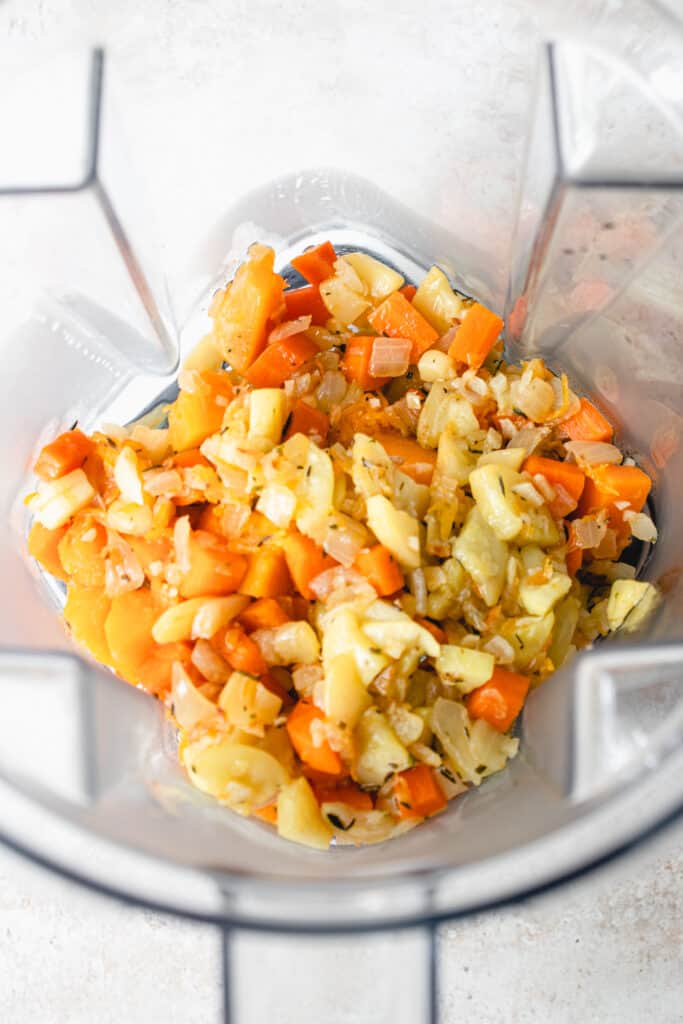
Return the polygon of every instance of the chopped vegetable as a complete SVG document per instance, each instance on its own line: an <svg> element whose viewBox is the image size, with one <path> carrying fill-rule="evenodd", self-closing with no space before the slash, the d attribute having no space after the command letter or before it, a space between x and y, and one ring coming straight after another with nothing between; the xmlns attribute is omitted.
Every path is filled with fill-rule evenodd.
<svg viewBox="0 0 683 1024"><path fill-rule="evenodd" d="M74 429L63 433L50 443L43 447L34 465L34 473L45 480L55 480L82 466L86 458L93 450L93 441L78 429Z"/></svg>
<svg viewBox="0 0 683 1024"><path fill-rule="evenodd" d="M68 581L68 574L62 564L59 554L59 544L69 527L67 522L54 529L48 529L36 520L31 528L28 538L27 544L30 555L37 560L45 571L60 580Z"/></svg>
<svg viewBox="0 0 683 1024"><path fill-rule="evenodd" d="M501 732L507 732L521 711L530 686L528 677L509 671L500 667L496 667L490 679L485 683L470 693L466 703L468 712L472 718L483 718L495 729Z"/></svg>
<svg viewBox="0 0 683 1024"><path fill-rule="evenodd" d="M368 315L368 319L374 329L391 337L411 340L412 346L410 362L416 363L422 353L437 341L438 333L408 300L399 292L394 292Z"/></svg>
<svg viewBox="0 0 683 1024"><path fill-rule="evenodd" d="M253 602L240 614L239 619L245 629L252 631L258 629L272 629L291 620L278 601L270 597L263 597Z"/></svg>
<svg viewBox="0 0 683 1024"><path fill-rule="evenodd" d="M292 411L285 435L286 440L298 433L304 434L321 447L326 444L330 423L328 415L307 402L299 401Z"/></svg>
<svg viewBox="0 0 683 1024"><path fill-rule="evenodd" d="M298 756L309 767L324 774L336 776L343 774L343 766L340 758L322 734L313 731L313 726L318 723L324 724L325 716L321 710L305 700L300 700L288 716L286 726L289 737Z"/></svg>
<svg viewBox="0 0 683 1024"><path fill-rule="evenodd" d="M400 818L426 818L443 810L447 805L447 801L441 788L435 778L432 770L425 764L420 764L399 773L396 777L394 785L394 791Z"/></svg>
<svg viewBox="0 0 683 1024"><path fill-rule="evenodd" d="M316 598L310 585L313 580L322 573L338 564L335 560L324 554L323 549L310 538L298 533L291 533L282 542L287 565L295 587L303 597L309 600Z"/></svg>
<svg viewBox="0 0 683 1024"><path fill-rule="evenodd" d="M255 598L272 598L289 594L292 589L292 582L283 550L272 546L264 546L248 556L248 563L246 572L239 586L240 592Z"/></svg>
<svg viewBox="0 0 683 1024"><path fill-rule="evenodd" d="M245 373L246 378L255 388L279 388L303 364L316 356L319 350L313 341L303 334L297 334L270 345L258 356Z"/></svg>
<svg viewBox="0 0 683 1024"><path fill-rule="evenodd" d="M273 250L257 244L251 248L248 259L240 266L228 288L215 300L212 309L214 320L213 334L217 347L226 361L239 373L244 374L265 347L268 322L282 304L284 280L273 271L274 255Z"/></svg>
<svg viewBox="0 0 683 1024"><path fill-rule="evenodd" d="M233 395L232 384L225 374L208 371L193 377L193 391L181 390L178 397L169 410L169 440L174 452L183 452L189 449L196 449L208 437L220 429L227 406Z"/></svg>
<svg viewBox="0 0 683 1024"><path fill-rule="evenodd" d="M475 303L468 311L466 317L461 324L449 349L449 354L454 361L465 363L472 369L479 369L495 344L504 326L501 318L479 303Z"/></svg>
<svg viewBox="0 0 683 1024"><path fill-rule="evenodd" d="M334 265L337 259L336 251L328 240L290 260L292 265L311 285L317 286L334 274Z"/></svg>
<svg viewBox="0 0 683 1024"><path fill-rule="evenodd" d="M593 404L585 398L581 398L579 411L564 420L561 425L562 429L566 435L574 441L611 442L614 431L611 425Z"/></svg>
<svg viewBox="0 0 683 1024"><path fill-rule="evenodd" d="M287 319L296 319L302 316L310 316L313 324L321 326L326 324L330 314L321 298L319 289L315 284L306 287L295 289L287 289L283 294L286 310Z"/></svg>
<svg viewBox="0 0 683 1024"><path fill-rule="evenodd" d="M347 340L345 353L340 365L347 379L357 384L364 390L378 389L384 386L390 378L373 376L370 370L373 346L376 340L375 336L368 336L354 335Z"/></svg>
<svg viewBox="0 0 683 1024"><path fill-rule="evenodd" d="M377 592L379 596L387 596L402 590L404 583L403 575L390 551L380 543L371 548L360 551L356 560L356 565L359 571L366 577Z"/></svg>
<svg viewBox="0 0 683 1024"><path fill-rule="evenodd" d="M376 438L399 469L418 483L427 485L431 483L436 462L436 453L432 450L423 448L416 440L404 437L400 434L387 431L381 431L377 433Z"/></svg>
<svg viewBox="0 0 683 1024"><path fill-rule="evenodd" d="M523 469L531 475L540 474L556 489L555 497L548 501L548 506L554 518L562 518L577 508L580 499L585 485L585 474L578 466L565 462L533 455L525 461Z"/></svg>

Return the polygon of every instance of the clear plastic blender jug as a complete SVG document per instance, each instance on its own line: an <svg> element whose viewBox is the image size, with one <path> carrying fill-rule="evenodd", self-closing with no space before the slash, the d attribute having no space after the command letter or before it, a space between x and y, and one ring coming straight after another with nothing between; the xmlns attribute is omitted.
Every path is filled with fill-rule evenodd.
<svg viewBox="0 0 683 1024"><path fill-rule="evenodd" d="M207 216L197 235L216 224L190 270L172 283L178 333L145 225L147 212L101 94L101 62L70 60L60 73L58 161L46 160L0 164L0 249L5 396L0 410L3 511L11 527L0 539L0 566L6 585L0 629L0 681L6 726L0 752L0 836L22 851L97 888L234 929L340 932L429 925L551 885L609 856L678 812L683 802L681 588L683 553L677 516L682 475L683 337L679 299L681 232L680 36L661 10L642 5L614 37L612 50L567 41L541 48L536 80L530 78L531 54L518 25L487 26L501 47L496 66L461 58L457 81L473 106L446 125L436 91L451 79L429 77L434 61L450 59L446 37L434 39L430 62L414 57L418 87L401 101L401 118L386 126L387 95L398 103L403 73L381 52L375 69L342 78L323 59L339 43L361 46L360 28L340 24L334 41L316 33L312 67L293 82L296 104L315 80L326 86L300 123L277 129L272 161L253 172L248 125L269 123L274 87L251 83L238 98L232 160L194 206ZM617 424L619 437L655 478L653 509L661 536L652 554L643 552L642 576L659 583L665 600L640 635L583 653L531 697L521 726L522 756L442 815L391 844L319 854L287 843L209 802L186 784L175 761L173 736L157 704L77 654L55 614L60 601L25 555L26 516L22 504L31 456L45 437L71 422L129 421L171 387L177 356L200 338L211 292L256 238L274 244L282 269L295 251L324 237L386 259L412 280L437 261L460 289L505 312L511 355L538 352L597 400ZM413 943L389 945L395 980L398 953L410 969L422 964ZM222 141L206 137L205 164L220 163ZM391 1019L421 1019L407 996ZM358 110L381 79L383 94L374 111ZM628 27L646 44L631 45ZM370 976L377 985L381 957ZM405 135L392 143L399 122Z"/></svg>

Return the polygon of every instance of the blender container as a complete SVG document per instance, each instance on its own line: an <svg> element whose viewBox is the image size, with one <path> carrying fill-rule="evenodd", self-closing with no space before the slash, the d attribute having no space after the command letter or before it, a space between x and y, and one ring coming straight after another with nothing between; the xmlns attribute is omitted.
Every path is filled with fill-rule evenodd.
<svg viewBox="0 0 683 1024"><path fill-rule="evenodd" d="M214 223L191 268L174 282L170 303L148 223L149 206L114 123L101 52L48 63L26 83L15 83L27 102L2 112L5 136L17 142L0 156L0 329L5 387L0 405L2 514L11 527L0 534L0 571L6 586L0 628L0 688L5 726L0 751L0 838L31 857L99 890L221 926L225 939L226 1014L248 1022L297 1011L304 949L306 974L330 976L329 1003L316 1011L331 1021L346 1019L361 999L377 1016L402 1022L436 1018L436 924L552 886L608 858L678 814L683 804L683 540L679 520L683 474L683 318L680 300L683 207L681 35L661 6L632 4L626 21L617 3L618 31L607 16L593 39L546 44L539 50L535 82L528 98L518 65L530 55L503 49L488 79L480 67L473 87L482 99L449 128L430 115L435 85L416 56L420 84L406 100L399 157L407 165L393 182L381 121L359 112L354 149L336 149L323 94L315 110L321 127L317 146L294 125L289 149L274 151L275 181L267 173L235 202L211 193ZM189 786L175 759L175 737L160 706L77 651L59 623L60 588L43 578L26 553L27 515L21 499L31 489L30 462L45 439L77 420L87 431L102 422L128 422L173 394L173 372L206 327L209 298L257 238L273 245L285 276L291 255L327 237L340 250L362 248L416 281L433 262L442 266L458 289L505 313L507 353L514 359L537 353L596 401L617 426L617 437L655 479L651 511L661 533L654 550L641 552L640 575L658 584L664 600L640 633L584 651L530 697L520 725L521 755L502 773L453 802L445 813L391 843L319 853L280 840L265 827L225 810ZM244 957L261 957L268 982L259 993L240 988ZM338 117L358 104L369 79L350 80ZM256 121L273 96L246 88L243 101ZM314 152L337 168L307 170L299 158ZM24 131L29 101L48 136ZM368 161L371 128L380 157ZM378 55L380 73L391 75L388 58ZM491 187L499 165L504 187ZM398 87L400 68L384 84ZM228 187L241 176L226 169Z"/></svg>

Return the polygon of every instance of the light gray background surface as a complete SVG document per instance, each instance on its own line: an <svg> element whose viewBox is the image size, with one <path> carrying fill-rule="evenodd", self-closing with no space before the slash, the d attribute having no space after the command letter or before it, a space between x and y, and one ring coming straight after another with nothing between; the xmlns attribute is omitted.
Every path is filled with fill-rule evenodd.
<svg viewBox="0 0 683 1024"><path fill-rule="evenodd" d="M420 91L432 95L430 121L413 124L410 81L392 103L378 87L378 116L397 118L397 153L372 152L372 119L358 115L357 131L365 134L374 179L391 178L399 198L438 214L425 198L439 171L414 142L416 133L440 133L444 159L459 159L454 188L468 188L471 222L463 228L480 233L482 244L497 247L495 210L509 204L520 147L519 123L496 121L495 110L477 109L480 80L498 77L501 90L514 91L519 112L528 98L532 50L541 34L576 23L579 10L605 9L610 3L472 2L369 3L356 0L283 3L131 0L110 3L81 0L0 0L0 60L20 64L28 46L104 43L120 78L128 137L154 183L153 202L162 227L170 279L180 277L187 254L217 214L216 203L229 163L230 195L221 196L224 206L246 189L297 165L294 156L282 157L269 142L281 130L250 124L238 99L245 86L286 113L294 104L305 119L306 95L297 93L296 59L307 59L318 83L315 101L330 106L335 123L314 133L298 155L300 167L335 159L335 151L367 98L354 74L355 61L378 68L378 80L420 53ZM683 1020L683 827L677 827L626 860L544 898L442 929L442 1019L449 1024L673 1024ZM213 929L126 907L55 878L0 847L0 1023L5 1024L175 1024L209 1024L220 1019L220 942ZM332 971L306 978L307 956L315 946L302 939L290 955L303 980L301 1006L269 1013L273 1024L391 1019L368 991L354 989L354 971L371 947L334 959ZM241 975L246 991L262 992L264 970L257 959ZM344 992L337 1017L319 1012L327 997ZM220 45L229 37L240 60L227 67ZM389 49L378 46L387 17L395 27ZM514 73L502 75L495 57L501 46ZM202 146L211 134L213 159L207 165ZM502 146L510 159L496 167ZM277 75L292 67L286 83Z"/></svg>

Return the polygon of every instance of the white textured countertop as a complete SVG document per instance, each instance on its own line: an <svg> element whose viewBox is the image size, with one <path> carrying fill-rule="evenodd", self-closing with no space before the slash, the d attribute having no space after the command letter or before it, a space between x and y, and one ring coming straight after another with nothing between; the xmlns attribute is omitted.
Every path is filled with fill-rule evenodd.
<svg viewBox="0 0 683 1024"><path fill-rule="evenodd" d="M311 2L128 0L0 0L0 59L18 61L23 45L104 44L119 82L128 138L154 188L152 193L172 282L192 248L221 210L248 188L293 168L332 163L359 172L364 153L367 174L405 202L436 218L458 215L484 248L500 251L499 205L514 191L522 115L531 82L534 47L541 36L568 19L611 4L584 0L579 4L445 0L372 4L358 0ZM683 824L614 866L534 901L441 929L442 1020L448 1024L673 1024L683 1018ZM221 1016L221 945L216 930L118 904L51 875L0 847L0 1021L4 1024L130 1024L155 1021L210 1024ZM301 1005L290 1010L273 1003L268 1018L277 1024L388 1019L388 1010L369 991L354 991L354 955L363 956L360 952L330 962L334 972L307 979ZM397 128L395 151L373 148L373 131L387 120ZM258 959L241 974L246 987L263 1000L262 971ZM491 98L497 89L513 100L511 115L502 118ZM312 940L300 939L291 960L305 967ZM331 1013L325 1001L342 987L348 1000ZM438 189L445 163L452 174L452 193ZM409 61L419 84L419 102L404 70ZM310 119L312 98L329 116ZM293 133L297 144L284 153L283 143Z"/></svg>

